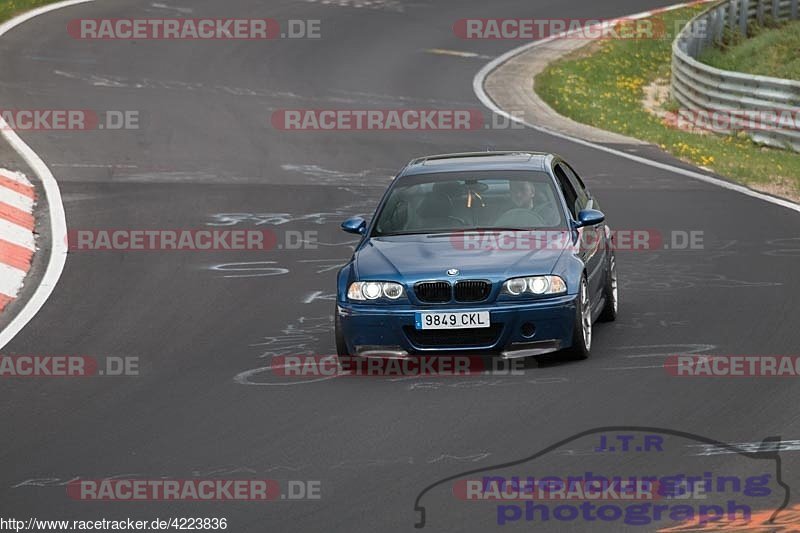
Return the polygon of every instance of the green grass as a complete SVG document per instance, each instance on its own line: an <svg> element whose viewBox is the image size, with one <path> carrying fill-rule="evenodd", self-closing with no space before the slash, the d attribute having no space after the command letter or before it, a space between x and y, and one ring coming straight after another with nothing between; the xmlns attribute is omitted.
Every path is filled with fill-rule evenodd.
<svg viewBox="0 0 800 533"><path fill-rule="evenodd" d="M53 3L57 0L0 0L0 22L3 22L13 17L13 16L40 6L51 3Z"/></svg>
<svg viewBox="0 0 800 533"><path fill-rule="evenodd" d="M748 32L753 35L733 45L720 48L715 47L707 50L700 57L701 61L717 68L773 77L800 80L800 21L795 21L775 27L751 27Z"/></svg>
<svg viewBox="0 0 800 533"><path fill-rule="evenodd" d="M598 41L552 64L535 78L535 90L548 104L561 114L583 123L651 142L680 158L756 188L798 199L800 195L800 154L761 146L752 142L743 134L732 136L692 133L667 126L662 120L645 110L642 104L645 86L656 79L669 79L672 35L659 39L636 39ZM664 28L672 29L701 11L703 7L692 7L663 14ZM663 106L667 110L678 107L674 102Z"/></svg>

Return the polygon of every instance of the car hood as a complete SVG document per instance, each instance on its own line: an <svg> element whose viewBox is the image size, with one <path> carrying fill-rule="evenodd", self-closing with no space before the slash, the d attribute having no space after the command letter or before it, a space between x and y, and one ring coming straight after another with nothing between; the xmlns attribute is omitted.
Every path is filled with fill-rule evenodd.
<svg viewBox="0 0 800 533"><path fill-rule="evenodd" d="M479 246L476 241L465 242L464 237L456 235L414 235L408 236L373 237L357 252L356 259L357 274L359 278L388 279L392 280L402 278L411 281L427 279L446 278L448 269L459 269L458 278L506 278L515 276L551 274L565 247L560 245L537 245L514 239L505 241L500 249L490 235L483 236Z"/></svg>

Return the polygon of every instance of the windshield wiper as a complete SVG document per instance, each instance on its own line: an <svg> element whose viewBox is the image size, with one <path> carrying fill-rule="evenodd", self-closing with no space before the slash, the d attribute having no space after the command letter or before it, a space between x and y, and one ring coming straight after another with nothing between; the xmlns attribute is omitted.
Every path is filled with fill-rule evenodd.
<svg viewBox="0 0 800 533"><path fill-rule="evenodd" d="M413 235L429 235L437 237L444 237L469 232L489 232L512 231L536 231L537 228L496 227L477 227L475 228L457 228L441 230L419 230L404 232L381 233L374 236L377 237L396 236Z"/></svg>
<svg viewBox="0 0 800 533"><path fill-rule="evenodd" d="M446 233L440 233L435 235L431 235L431 237L449 237L466 233L474 233L478 232L491 233L495 233L505 231L515 231L519 232L523 231L528 232L537 230L534 228L527 228L495 227L493 228L473 228L457 229L451 230Z"/></svg>
<svg viewBox="0 0 800 533"><path fill-rule="evenodd" d="M448 229L446 230L418 230L405 232L401 232L381 233L375 235L375 237L397 236L414 235L439 234L450 234L457 230Z"/></svg>
<svg viewBox="0 0 800 533"><path fill-rule="evenodd" d="M538 228L528 228L506 227L477 227L473 228L469 228L458 231L467 232L471 232L482 231L486 232L499 231L534 231Z"/></svg>

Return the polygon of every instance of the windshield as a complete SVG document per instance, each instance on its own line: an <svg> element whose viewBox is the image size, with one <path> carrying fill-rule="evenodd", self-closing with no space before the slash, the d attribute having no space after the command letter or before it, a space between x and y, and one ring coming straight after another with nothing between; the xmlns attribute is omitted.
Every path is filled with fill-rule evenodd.
<svg viewBox="0 0 800 533"><path fill-rule="evenodd" d="M544 172L528 171L485 171L483 172L436 174L402 177L393 187L377 218L372 235L377 236L430 233L441 233L470 230L516 229L520 230L549 229L563 229L567 225L551 177Z"/></svg>

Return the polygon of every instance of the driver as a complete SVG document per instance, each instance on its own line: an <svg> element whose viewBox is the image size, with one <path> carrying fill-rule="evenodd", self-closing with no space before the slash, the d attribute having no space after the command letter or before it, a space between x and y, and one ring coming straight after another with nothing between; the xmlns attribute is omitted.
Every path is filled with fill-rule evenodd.
<svg viewBox="0 0 800 533"><path fill-rule="evenodd" d="M533 183L528 181L512 181L509 183L511 200L515 208L522 208L533 209L533 201L536 191Z"/></svg>
<svg viewBox="0 0 800 533"><path fill-rule="evenodd" d="M534 183L530 181L520 180L510 180L509 185L510 204L508 209L496 220L495 225L525 228L544 226L545 220L540 210L540 206L534 206L534 199L536 196L536 189Z"/></svg>

